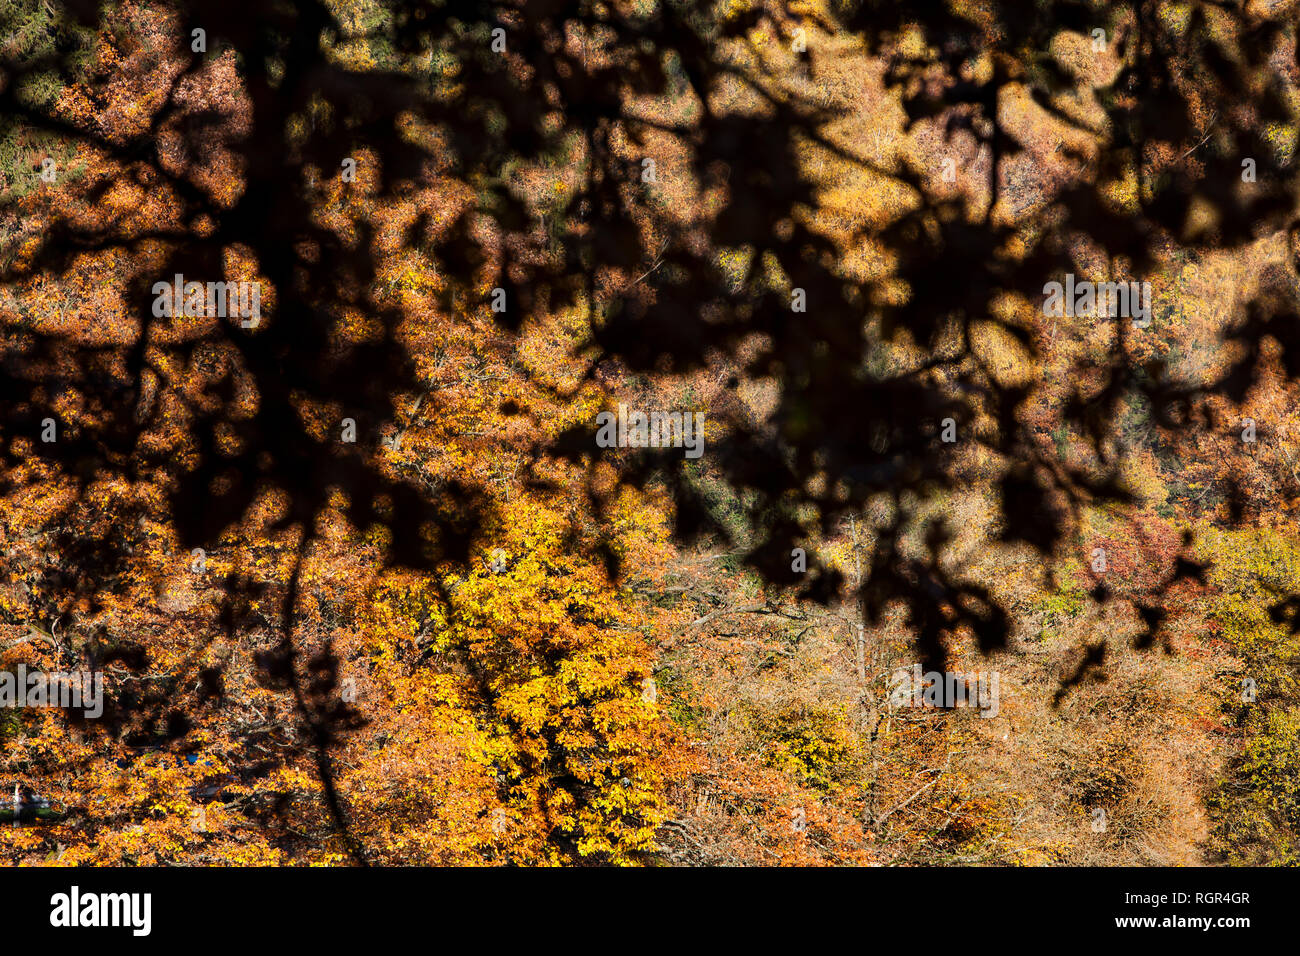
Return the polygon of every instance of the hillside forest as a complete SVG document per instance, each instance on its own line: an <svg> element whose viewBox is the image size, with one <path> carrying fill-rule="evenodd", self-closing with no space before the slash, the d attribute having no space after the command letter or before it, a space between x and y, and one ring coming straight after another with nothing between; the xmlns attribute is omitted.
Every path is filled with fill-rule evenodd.
<svg viewBox="0 0 1300 956"><path fill-rule="evenodd" d="M12 866L272 865L1022 866L1297 865L1300 854L1300 248L1296 152L1300 112L1300 2L1185 0L499 0L262 0L0 0L0 859Z"/></svg>

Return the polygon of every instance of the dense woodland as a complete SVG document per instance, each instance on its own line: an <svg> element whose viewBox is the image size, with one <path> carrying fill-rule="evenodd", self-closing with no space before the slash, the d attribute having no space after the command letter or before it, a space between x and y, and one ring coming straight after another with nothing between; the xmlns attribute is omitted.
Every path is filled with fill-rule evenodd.
<svg viewBox="0 0 1300 956"><path fill-rule="evenodd" d="M1300 3L1190 0L925 2L270 0L262 3L0 0L0 670L101 673L104 708L0 708L0 858L10 865L1123 865L1300 863L1300 236L1296 231ZM702 450L597 443L598 416L622 407L703 416ZM997 711L897 698L898 672L997 674ZM1149 317L1044 307L1047 283L1149 283ZM156 286L177 277L260 289L257 315L213 306L159 308Z"/></svg>

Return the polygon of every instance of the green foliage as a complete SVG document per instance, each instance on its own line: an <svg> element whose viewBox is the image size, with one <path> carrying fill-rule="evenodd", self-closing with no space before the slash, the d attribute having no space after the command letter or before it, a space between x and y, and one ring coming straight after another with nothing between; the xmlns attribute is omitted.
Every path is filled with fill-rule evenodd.
<svg viewBox="0 0 1300 956"><path fill-rule="evenodd" d="M657 668L653 676L658 689L658 702L664 714L677 726L690 733L702 732L704 728L704 719L708 713L706 708L696 706L692 703L690 686L686 674L681 666L674 662Z"/></svg>
<svg viewBox="0 0 1300 956"><path fill-rule="evenodd" d="M0 22L5 25L3 47L5 54L27 63L50 62L50 69L39 69L26 76L17 92L20 103L46 111L56 102L63 87L78 78L64 74L67 66L79 70L85 66L92 35L65 21L58 6L38 0L0 0ZM14 200L39 187L40 160L50 155L62 170L71 154L69 146L53 136L42 134L6 118L0 125L0 200Z"/></svg>
<svg viewBox="0 0 1300 956"><path fill-rule="evenodd" d="M1083 612L1085 597L1085 593L1081 587L1071 587L1044 594L1033 603L1033 611L1045 614L1051 620L1062 618L1072 618Z"/></svg>
<svg viewBox="0 0 1300 956"><path fill-rule="evenodd" d="M4 747L10 739L17 735L21 729L21 717L17 710L0 710L0 747Z"/></svg>
<svg viewBox="0 0 1300 956"><path fill-rule="evenodd" d="M1230 761L1228 774L1206 801L1215 826L1210 851L1223 862L1234 865L1295 865L1300 862L1300 692L1295 669L1300 657L1300 640L1269 613L1281 595L1300 586L1300 539L1268 530L1211 533L1205 546L1216 561L1210 580L1220 590L1213 600L1213 615L1245 666L1241 676L1255 682L1255 700L1247 700L1238 679L1224 689L1225 721L1239 730L1244 740L1241 752Z"/></svg>
<svg viewBox="0 0 1300 956"><path fill-rule="evenodd" d="M1083 613L1086 595L1082 587L1072 586L1049 592L1042 593L1031 605L1033 612L1043 615L1042 624L1039 639L1046 639L1050 634L1052 628Z"/></svg>

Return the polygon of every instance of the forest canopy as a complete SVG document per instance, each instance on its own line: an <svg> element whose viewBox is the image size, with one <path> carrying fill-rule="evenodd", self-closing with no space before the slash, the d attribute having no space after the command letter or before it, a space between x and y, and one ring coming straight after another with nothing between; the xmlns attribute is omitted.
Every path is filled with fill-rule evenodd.
<svg viewBox="0 0 1300 956"><path fill-rule="evenodd" d="M0 844L7 862L295 864L1292 863L1300 859L1297 654L1300 482L1296 2L765 2L192 2L0 0L0 670L86 675L102 699L0 708L0 783L14 796Z"/></svg>

